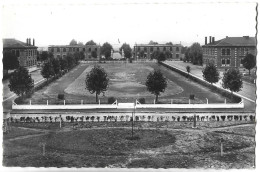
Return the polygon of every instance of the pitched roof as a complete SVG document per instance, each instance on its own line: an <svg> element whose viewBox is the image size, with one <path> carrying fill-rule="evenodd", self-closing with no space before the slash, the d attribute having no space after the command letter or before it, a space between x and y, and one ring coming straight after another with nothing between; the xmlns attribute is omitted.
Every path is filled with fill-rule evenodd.
<svg viewBox="0 0 260 172"><path fill-rule="evenodd" d="M233 46L256 46L256 41L255 37L244 36L242 37L227 37L220 40L213 42L215 43L211 43L204 45L202 46L204 47L209 46L210 48L211 46L214 47Z"/></svg>
<svg viewBox="0 0 260 172"><path fill-rule="evenodd" d="M37 48L36 46L30 45L25 45L27 44L23 42L15 39L13 38L9 38L7 39L3 39L3 48L24 48L33 47Z"/></svg>
<svg viewBox="0 0 260 172"><path fill-rule="evenodd" d="M144 46L151 47L163 47L168 46L166 47L173 46L183 46L180 44L175 44L171 45L163 44L136 44L133 46L142 46L146 47Z"/></svg>

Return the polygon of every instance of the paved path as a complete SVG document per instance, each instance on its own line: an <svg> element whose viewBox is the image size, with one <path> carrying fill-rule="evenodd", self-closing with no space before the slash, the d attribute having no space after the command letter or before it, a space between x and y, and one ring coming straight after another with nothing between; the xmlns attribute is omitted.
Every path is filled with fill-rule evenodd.
<svg viewBox="0 0 260 172"><path fill-rule="evenodd" d="M188 66L188 64L191 68L191 74L196 76L202 79L203 79L202 73L203 67L201 66L194 65L190 63L186 63L181 61L166 61L165 63L172 66L182 70L186 72L186 66ZM241 98L247 99L247 100L255 103L256 99L256 88L255 84L252 84L244 81L242 90L237 93L237 95L243 97ZM215 85L221 88L222 88L221 83L222 85L222 81L220 78L220 81L216 84ZM223 77L223 73L221 70L220 74L221 78Z"/></svg>

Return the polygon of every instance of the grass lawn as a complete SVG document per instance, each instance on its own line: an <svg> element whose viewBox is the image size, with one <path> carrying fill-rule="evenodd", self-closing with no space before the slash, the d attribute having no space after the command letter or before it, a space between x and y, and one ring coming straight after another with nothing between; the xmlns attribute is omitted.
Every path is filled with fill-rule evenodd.
<svg viewBox="0 0 260 172"><path fill-rule="evenodd" d="M103 167L152 168L252 168L254 165L254 147L255 145L254 138L245 136L220 133L198 130L167 130L134 130L135 136L139 136L139 140L130 140L126 138L131 136L131 129L110 129L106 128L96 129L90 129L72 130L65 132L51 132L47 135L30 138L4 142L3 166L32 166L37 167L42 166L51 167L49 166L64 167ZM220 146L219 142L220 138L224 138L224 156L220 157ZM46 143L46 155L42 156L40 143Z"/></svg>
<svg viewBox="0 0 260 172"><path fill-rule="evenodd" d="M99 96L101 103L107 103L107 99L112 96L118 99L119 102L133 102L137 99L143 97L146 99L146 103L153 103L155 96L146 90L145 82L148 74L155 69L160 69L168 80L168 85L164 93L159 96L159 101L166 103L170 103L172 98L174 103L188 103L188 101L190 94L195 94L195 99L190 103L206 103L206 99L207 97L210 103L224 103L225 97L213 92L207 88L184 77L179 74L168 69L156 63L129 63L125 66L124 64L100 64L107 72L110 80L108 89L103 96L103 94ZM65 94L66 104L80 104L82 99L86 103L95 103L95 95L88 92L85 88L85 81L86 73L92 69L93 65L91 64L81 64L56 81L33 94L31 98L24 100L24 104L28 104L31 99L33 104L46 104L47 99L50 104L63 104L63 100L58 100L58 94ZM229 102L228 98L226 102Z"/></svg>
<svg viewBox="0 0 260 172"><path fill-rule="evenodd" d="M6 140L4 139L17 138L15 137L30 135L42 133L41 131L37 131L33 130L20 128L16 127L12 127L12 125L9 129L9 132L7 133L3 133L3 139Z"/></svg>

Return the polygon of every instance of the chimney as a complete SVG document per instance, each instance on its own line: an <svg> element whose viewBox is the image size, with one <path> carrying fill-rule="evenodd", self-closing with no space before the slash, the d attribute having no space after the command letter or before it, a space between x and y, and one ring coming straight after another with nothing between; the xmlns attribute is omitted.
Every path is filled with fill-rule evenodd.
<svg viewBox="0 0 260 172"><path fill-rule="evenodd" d="M228 38L228 36L225 37Z"/></svg>
<svg viewBox="0 0 260 172"><path fill-rule="evenodd" d="M29 38L29 45L31 45L31 38Z"/></svg>
<svg viewBox="0 0 260 172"><path fill-rule="evenodd" d="M35 46L35 39L33 37L33 46Z"/></svg>
<svg viewBox="0 0 260 172"><path fill-rule="evenodd" d="M205 37L205 45L207 45L207 37Z"/></svg>
<svg viewBox="0 0 260 172"><path fill-rule="evenodd" d="M209 40L210 38L209 42L211 45L212 41L212 37L210 35L210 37Z"/></svg>
<svg viewBox="0 0 260 172"><path fill-rule="evenodd" d="M212 37L212 42L214 45L215 41L215 37Z"/></svg>
<svg viewBox="0 0 260 172"><path fill-rule="evenodd" d="M28 38L26 38L26 46L28 46Z"/></svg>
<svg viewBox="0 0 260 172"><path fill-rule="evenodd" d="M243 36L244 38L249 39L249 36Z"/></svg>

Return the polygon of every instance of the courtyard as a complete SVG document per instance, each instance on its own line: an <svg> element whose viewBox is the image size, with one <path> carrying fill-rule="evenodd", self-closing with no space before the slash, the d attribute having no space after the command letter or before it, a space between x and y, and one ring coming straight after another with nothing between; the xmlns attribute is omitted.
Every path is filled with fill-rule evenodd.
<svg viewBox="0 0 260 172"><path fill-rule="evenodd" d="M155 69L160 69L167 79L168 85L164 92L159 97L159 102L168 103L188 103L190 94L195 94L195 99L190 103L206 103L206 99L208 99L210 103L224 103L226 98L199 84L194 82L191 80L156 63L149 63L109 63L97 64L104 68L107 73L110 80L108 90L103 94L99 95L100 103L107 103L107 99L110 97L115 97L120 102L133 102L137 99L141 98L145 98L146 103L153 103L155 98L156 97L147 91L145 84L146 79L149 73ZM40 90L34 93L31 98L26 99L23 103L27 104L31 100L32 104L46 104L47 99L50 104L63 104L63 100L57 98L58 94L64 94L66 102L66 104L79 104L82 99L84 103L95 103L95 94L90 94L88 90L85 89L85 82L86 74L93 68L94 64L81 64L62 77ZM228 98L226 102L231 102Z"/></svg>

